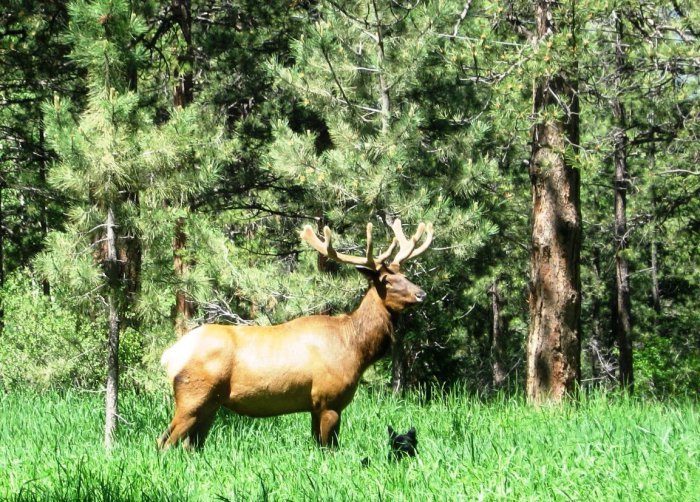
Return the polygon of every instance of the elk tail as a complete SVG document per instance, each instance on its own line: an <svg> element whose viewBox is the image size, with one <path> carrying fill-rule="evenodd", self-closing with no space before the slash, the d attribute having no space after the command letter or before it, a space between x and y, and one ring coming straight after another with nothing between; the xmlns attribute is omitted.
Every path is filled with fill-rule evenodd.
<svg viewBox="0 0 700 502"><path fill-rule="evenodd" d="M201 327L193 330L178 340L171 346L163 352L160 362L165 369L169 379L173 381L176 376L182 371L194 354L196 348L200 337Z"/></svg>

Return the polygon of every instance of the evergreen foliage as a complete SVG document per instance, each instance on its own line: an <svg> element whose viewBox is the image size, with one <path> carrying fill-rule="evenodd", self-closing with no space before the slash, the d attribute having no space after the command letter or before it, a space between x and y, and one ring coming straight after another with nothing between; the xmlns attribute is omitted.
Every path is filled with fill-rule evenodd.
<svg viewBox="0 0 700 502"><path fill-rule="evenodd" d="M475 391L497 385L492 364L495 352L504 353L505 385L519 389L525 369L531 198L528 168L533 123L559 117L562 110L550 106L533 115L532 81L538 76L552 76L564 68L578 81L582 143L565 148L566 159L580 172L584 239L581 258L583 384L614 386L619 373L618 349L612 324L616 257L623 253L629 265L636 390L646 394L683 393L700 386L698 238L698 59L699 7L688 0L655 2L586 0L560 13L562 30L543 44L533 44L533 2L454 1L396 3L376 0L304 2L235 2L94 0L43 2L12 0L0 16L0 300L4 306L0 352L2 386L69 384L98 388L110 297L117 301L123 328L122 366L129 386L151 388L160 378L157 362L161 349L172 340L174 294L182 290L197 306L194 322L277 323L305 314L347 312L355 306L366 285L356 272L324 263L297 236L302 225L331 226L343 252L362 254L366 222L373 222L376 248L389 243L391 222L400 217L409 229L419 221L433 221L437 235L431 250L409 266L408 275L430 295L427 304L405 315L398 326L400 350L365 377L385 385L391 366L405 365L401 384L408 386L464 384ZM614 161L616 130L627 136L627 230L624 250L614 239ZM111 207L115 224L118 274L107 265L106 228ZM180 221L188 244L176 252L191 265L182 275L173 270L174 238ZM191 74L193 100L185 107L173 105L173 87ZM55 319L37 331L36 344L22 344L31 317L51 316ZM42 377L39 368L67 343L66 365L50 363ZM494 314L501 320L504 347L493 347ZM190 10L191 32L184 36L178 5ZM31 368L23 382L22 371L5 366L16 359ZM624 106L626 122L622 127L614 112L614 103ZM615 43L624 49L622 64Z"/></svg>

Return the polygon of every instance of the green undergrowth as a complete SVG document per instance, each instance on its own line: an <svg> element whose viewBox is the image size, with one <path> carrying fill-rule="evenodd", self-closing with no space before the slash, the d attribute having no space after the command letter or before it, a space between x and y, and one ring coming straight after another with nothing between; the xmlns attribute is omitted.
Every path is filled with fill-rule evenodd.
<svg viewBox="0 0 700 502"><path fill-rule="evenodd" d="M204 450L192 453L179 448L163 453L156 451L155 439L169 421L172 401L167 395L122 395L120 406L121 422L116 447L108 453L102 447L103 401L102 395L71 392L38 394L20 392L0 394L0 499L7 500L546 500L700 500L700 424L697 404L690 400L670 402L650 402L603 394L585 397L577 404L534 409L518 398L497 398L487 402L456 392L425 403L417 397L398 398L384 392L362 388L343 416L340 448L331 452L318 449L311 440L309 415L303 414L254 420L221 411ZM418 457L397 463L388 462L387 424L402 432L414 425L418 432Z"/></svg>

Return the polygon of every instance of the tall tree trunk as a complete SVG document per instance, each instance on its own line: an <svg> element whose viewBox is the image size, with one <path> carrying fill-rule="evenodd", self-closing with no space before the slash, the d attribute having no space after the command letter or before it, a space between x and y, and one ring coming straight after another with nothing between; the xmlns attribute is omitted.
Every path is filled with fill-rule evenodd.
<svg viewBox="0 0 700 502"><path fill-rule="evenodd" d="M405 346L403 337L397 329L392 345L391 353L392 357L392 389L394 393L399 394L403 392L405 388L405 381L406 377L405 372L406 368L405 357Z"/></svg>
<svg viewBox="0 0 700 502"><path fill-rule="evenodd" d="M173 247L173 263L176 276L181 281L189 268L189 264L184 255L186 250L187 240L187 235L184 229L185 222L185 218L178 218L175 224ZM194 314L194 305L188 298L187 293L180 287L176 292L174 311L175 331L178 337L183 336L188 330L188 323Z"/></svg>
<svg viewBox="0 0 700 502"><path fill-rule="evenodd" d="M658 275L659 271L658 254L658 246L657 237L659 229L655 221L653 222L650 248L651 260L651 284L652 306L657 315L653 323L656 329L658 316L661 312L660 289ZM650 172L655 172L656 150L655 144L652 142L649 150L648 165ZM653 190L651 199L653 215L656 213L656 209L657 201L655 192Z"/></svg>
<svg viewBox="0 0 700 502"><path fill-rule="evenodd" d="M381 114L382 132L386 132L389 126L390 110L390 103L389 88L386 80L384 66L385 55L384 46L384 32L381 19L378 12L376 0L373 0L373 5L375 17L376 27L377 57L378 68Z"/></svg>
<svg viewBox="0 0 700 502"><path fill-rule="evenodd" d="M529 311L530 323L527 350L527 395L530 402L559 401L566 395L575 391L580 380L580 317L581 303L579 262L581 239L580 178L578 170L570 165L564 150L579 145L579 107L575 66L550 77L540 77L534 83L533 98L534 114L538 115L548 107L557 107L566 117L563 121L552 117L537 121L533 126L530 172L532 192L532 228L531 273L529 288ZM555 35L554 12L557 4L550 0L536 0L536 15L538 43Z"/></svg>
<svg viewBox="0 0 700 502"><path fill-rule="evenodd" d="M191 0L172 0L172 7L173 13L177 22L184 40L185 50L178 55L178 67L175 74L176 80L174 94L174 105L184 108L193 101L193 74L194 54L192 42L192 25Z"/></svg>
<svg viewBox="0 0 700 502"><path fill-rule="evenodd" d="M136 297L140 291L142 266L143 250L142 242L138 231L132 228L128 230L125 226L121 234L123 245L119 250L118 257L122 265L123 277L125 280L125 290L127 302L131 304L136 303ZM136 93L138 88L138 73L136 65L130 65L127 69L127 85L129 90ZM140 200L138 192L126 192L124 195L125 200L136 208L140 212ZM131 316L128 322L130 327L138 330L140 326L140 320L135 316Z"/></svg>
<svg viewBox="0 0 700 502"><path fill-rule="evenodd" d="M591 378L595 383L601 375L601 368L599 368L599 357L602 335L600 323L601 311L601 305L597 294L591 295L591 310L592 324L588 344L588 351L591 369ZM592 270L597 281L601 281L600 252L596 246L593 251Z"/></svg>
<svg viewBox="0 0 700 502"><path fill-rule="evenodd" d="M105 445L108 449L112 447L117 426L118 412L119 370L119 356L120 322L118 304L118 285L120 277L119 271L120 267L117 256L114 210L110 204L107 215L106 228L106 241L107 251L105 266L108 283L107 303L109 312L107 376L106 387L105 430Z"/></svg>
<svg viewBox="0 0 700 502"><path fill-rule="evenodd" d="M45 146L45 134L44 125L42 122L40 129L39 141L41 158L39 164L39 180L41 193L38 198L38 202L40 207L40 224L42 239L45 242L48 232L48 215L47 200L45 195L47 188L47 170L48 155ZM42 291L45 296L50 296L50 285L48 280L44 278L42 281Z"/></svg>
<svg viewBox="0 0 700 502"><path fill-rule="evenodd" d="M175 75L176 80L174 89L173 102L176 107L187 107L193 100L193 76L194 54L192 43L192 17L190 0L172 0L172 10L179 27L185 43L185 50L178 55L178 68ZM185 218L179 218L175 224L173 244L173 263L176 276L181 283L191 264L184 258L187 241L187 235L185 231ZM183 336L188 330L188 322L194 317L194 305L183 288L178 288L175 293L174 320L175 331L178 337Z"/></svg>
<svg viewBox="0 0 700 502"><path fill-rule="evenodd" d="M4 285L5 266L4 259L4 229L5 225L3 207L4 179L0 178L0 290ZM2 335L4 325L4 306L2 302L2 298L0 298L0 335Z"/></svg>
<svg viewBox="0 0 700 502"><path fill-rule="evenodd" d="M616 273L615 309L613 310L615 335L619 350L619 378L621 386L632 393L634 384L633 367L631 308L629 277L629 264L625 253L627 245L626 195L629 184L627 168L627 155L628 139L626 131L626 112L624 106L619 97L619 88L625 63L625 55L622 43L622 23L618 15L616 22L617 36L615 46L618 93L612 101L612 108L615 120L615 126L613 131L615 175L614 179L615 193L615 211L614 236L616 247L615 259Z"/></svg>
<svg viewBox="0 0 700 502"><path fill-rule="evenodd" d="M136 303L141 288L143 257L143 247L140 235L136 228L126 226L125 222L122 222L122 230L119 236L119 241L120 245L116 255L120 265L120 277L123 281L122 285L125 303L125 309L129 308ZM125 192L123 195L123 201L133 206L135 210L140 212L140 200L138 192ZM140 328L140 320L139 316L130 316L124 320L125 325L138 331Z"/></svg>
<svg viewBox="0 0 700 502"><path fill-rule="evenodd" d="M492 382L494 387L498 388L502 387L507 375L505 360L506 351L501 312L502 308L502 301L498 289L498 280L495 278L488 292L491 298L492 322L491 354L492 366Z"/></svg>
<svg viewBox="0 0 700 502"><path fill-rule="evenodd" d="M658 276L658 245L656 239L655 230L651 242L651 268L652 290L652 302L654 310L657 314L661 314L660 291Z"/></svg>

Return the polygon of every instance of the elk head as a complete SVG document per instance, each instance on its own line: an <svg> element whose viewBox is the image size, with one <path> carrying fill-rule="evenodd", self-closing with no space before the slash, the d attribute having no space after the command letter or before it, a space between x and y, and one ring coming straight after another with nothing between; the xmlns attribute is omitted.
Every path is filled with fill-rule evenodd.
<svg viewBox="0 0 700 502"><path fill-rule="evenodd" d="M324 256L339 263L352 264L369 279L387 309L393 313L399 313L407 307L422 302L427 296L423 290L412 282L399 270L402 263L421 254L429 248L434 234L432 223L420 223L413 237L407 238L404 233L400 219L396 219L391 227L395 236L387 250L377 256L373 256L372 223L367 223L367 244L365 257L349 255L337 252L332 246L332 233L328 226L324 227L324 239L319 238L315 233L310 225L306 225L301 233L301 238ZM387 264L386 260L391 256L398 243L399 250L391 262ZM425 233L425 239L420 246L416 247L421 238Z"/></svg>

